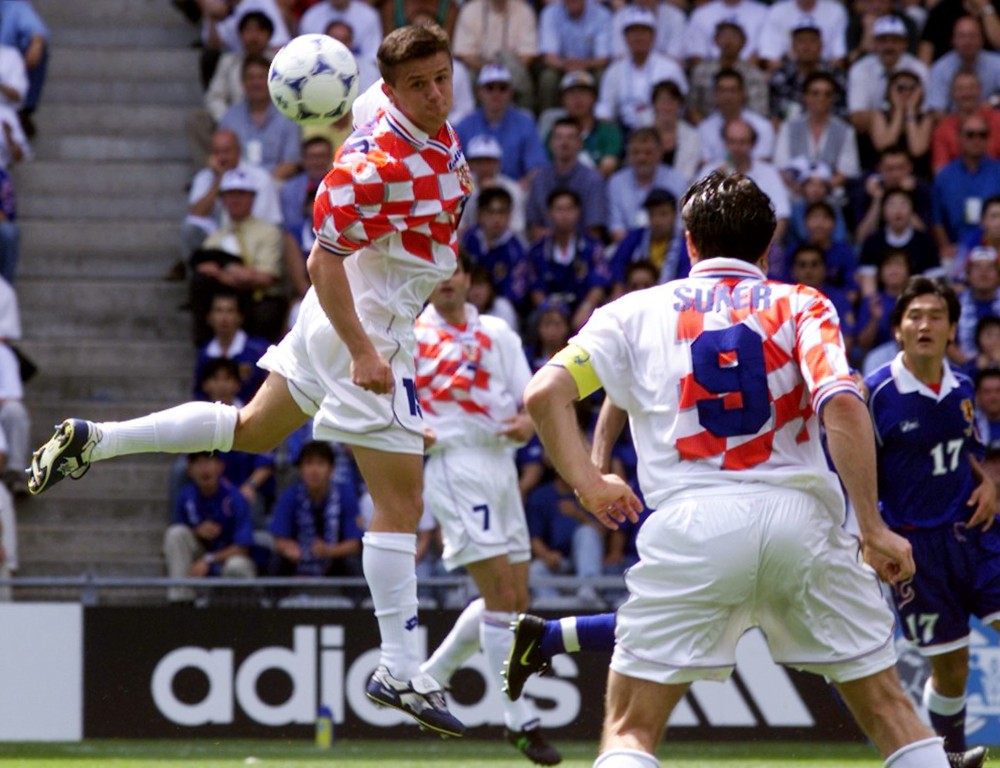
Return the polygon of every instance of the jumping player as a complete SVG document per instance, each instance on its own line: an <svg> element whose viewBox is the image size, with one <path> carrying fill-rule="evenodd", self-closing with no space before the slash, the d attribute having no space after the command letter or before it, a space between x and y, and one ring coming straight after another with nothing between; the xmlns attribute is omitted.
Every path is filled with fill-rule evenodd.
<svg viewBox="0 0 1000 768"><path fill-rule="evenodd" d="M462 736L465 728L448 710L441 687L420 670L415 565L416 531L422 510L423 434L415 387L413 322L433 288L454 271L457 251L456 226L472 186L469 169L447 117L452 104L452 59L447 36L438 26L397 28L383 40L377 56L388 104L344 143L317 193L313 216L317 239L307 262L312 283L291 332L258 363L270 372L258 393L242 409L210 403L190 403L126 422L94 423L78 419L66 420L31 460L29 490L39 494L65 477L80 478L94 462L136 452L267 451L311 418L316 439L349 443L375 504L374 518L363 540L363 565L381 635L381 660L367 687L367 695L379 704L403 710L425 728L450 736Z"/></svg>

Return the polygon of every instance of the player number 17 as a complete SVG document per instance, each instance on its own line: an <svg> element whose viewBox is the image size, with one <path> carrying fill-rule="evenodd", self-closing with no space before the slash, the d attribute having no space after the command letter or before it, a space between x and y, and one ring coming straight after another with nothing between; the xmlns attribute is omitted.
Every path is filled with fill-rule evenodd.
<svg viewBox="0 0 1000 768"><path fill-rule="evenodd" d="M926 645L932 643L934 639L934 629L940 614L925 614L915 615L911 614L906 616L906 622L911 640L919 642Z"/></svg>
<svg viewBox="0 0 1000 768"><path fill-rule="evenodd" d="M934 463L933 476L940 476L954 471L958 468L961 451L964 442L962 438L950 440L946 443L939 443L932 448L930 452Z"/></svg>

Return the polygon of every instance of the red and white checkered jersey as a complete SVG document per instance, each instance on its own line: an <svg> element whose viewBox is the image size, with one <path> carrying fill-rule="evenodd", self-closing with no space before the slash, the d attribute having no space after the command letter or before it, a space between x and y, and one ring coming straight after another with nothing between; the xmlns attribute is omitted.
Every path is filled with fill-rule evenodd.
<svg viewBox="0 0 1000 768"><path fill-rule="evenodd" d="M388 103L374 121L356 130L338 150L333 166L317 190L313 216L314 231L322 248L348 259L345 266L359 315L363 318L397 315L413 320L436 284L454 272L457 253L456 229L465 201L473 189L472 178L454 130L446 123L433 138L414 125L403 113Z"/></svg>
<svg viewBox="0 0 1000 768"><path fill-rule="evenodd" d="M757 266L735 259L715 258L698 263L687 278L630 294L596 311L572 342L590 354L592 365L612 402L628 411L639 460L639 481L648 505L655 509L676 492L731 483L757 482L804 489L818 495L838 519L843 517L843 496L836 476L828 468L821 442L818 414L825 400L837 392L859 393L850 373L836 310L825 296L808 287L767 280Z"/></svg>
<svg viewBox="0 0 1000 768"><path fill-rule="evenodd" d="M415 331L417 341L416 368L416 385L425 424L431 427L437 436L437 443L429 452L459 446L516 446L510 439L498 437L503 421L516 415L522 406L524 390L532 375L518 335L500 318L480 315L472 304L465 305L467 323L463 329L448 324L430 303L416 320Z"/></svg>

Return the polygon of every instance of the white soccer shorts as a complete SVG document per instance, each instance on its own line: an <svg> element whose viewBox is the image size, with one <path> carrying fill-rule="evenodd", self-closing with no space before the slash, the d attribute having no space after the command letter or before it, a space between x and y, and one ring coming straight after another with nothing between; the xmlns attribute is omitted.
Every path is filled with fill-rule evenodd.
<svg viewBox="0 0 1000 768"><path fill-rule="evenodd" d="M271 346L258 362L259 367L281 374L287 380L291 394L303 412L314 418L314 435L316 439L340 442L395 453L423 455L423 433L414 380L412 324L390 314L379 318L362 320L365 329L378 351L390 362L396 387L391 394L380 395L368 392L351 381L351 356L346 346L337 335L317 299L314 291L310 289L301 305L295 325L277 345Z"/></svg>
<svg viewBox="0 0 1000 768"><path fill-rule="evenodd" d="M814 496L799 490L743 483L731 489L683 492L652 514L640 530L637 542L640 561L625 575L631 598L617 611L617 642L610 668L624 675L659 683L684 683L702 679L726 680L734 668L736 643L749 627L760 626L775 662L824 675L836 682L847 682L886 669L897 661L893 644L894 616L883 599L875 572L859 562L857 541L843 530Z"/></svg>
<svg viewBox="0 0 1000 768"><path fill-rule="evenodd" d="M518 485L517 469L510 449L461 446L431 455L425 464L424 483L424 503L439 522L444 544L442 559L449 570L505 554L513 564L530 560L530 539Z"/></svg>

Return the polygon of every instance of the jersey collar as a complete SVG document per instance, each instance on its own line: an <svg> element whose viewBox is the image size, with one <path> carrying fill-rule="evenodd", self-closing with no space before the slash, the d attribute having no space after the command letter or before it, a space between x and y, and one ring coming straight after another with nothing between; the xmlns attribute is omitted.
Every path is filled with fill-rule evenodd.
<svg viewBox="0 0 1000 768"><path fill-rule="evenodd" d="M690 277L710 277L714 278L727 277L735 277L743 279L766 279L764 273L755 265L739 259L722 257L717 257L700 261L692 267L689 273Z"/></svg>
<svg viewBox="0 0 1000 768"><path fill-rule="evenodd" d="M937 394L913 375L903 364L903 354L901 350L890 363L891 373L900 394L909 394L916 393L932 398L936 401L942 400L953 390L959 387L958 381L954 375L950 366L945 361L940 390Z"/></svg>

